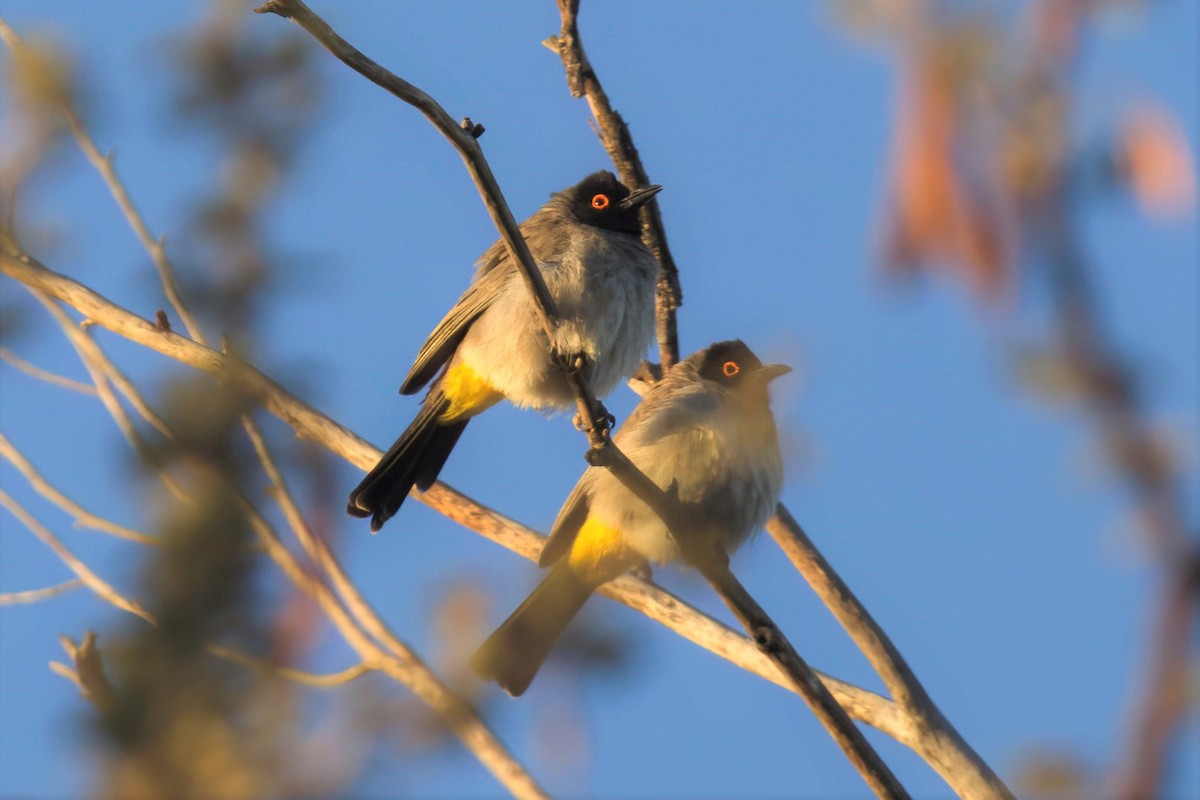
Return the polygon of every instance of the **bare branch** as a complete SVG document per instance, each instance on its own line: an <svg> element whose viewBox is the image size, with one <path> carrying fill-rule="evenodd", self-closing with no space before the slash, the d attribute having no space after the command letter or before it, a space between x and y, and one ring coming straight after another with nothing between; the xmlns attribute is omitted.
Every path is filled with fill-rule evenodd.
<svg viewBox="0 0 1200 800"><path fill-rule="evenodd" d="M4 456L28 481L35 491L75 517L77 525L106 533L142 544L158 545L158 539L111 522L88 511L63 494L47 481L0 431L0 455Z"/></svg>
<svg viewBox="0 0 1200 800"><path fill-rule="evenodd" d="M792 646L773 621L745 589L729 568L727 555L720 550L707 554L693 552L687 560L699 569L715 591L739 620L756 644L788 678L819 720L878 797L885 798L909 798L908 793L850 720L847 714Z"/></svg>
<svg viewBox="0 0 1200 800"><path fill-rule="evenodd" d="M579 0L557 0L562 23L560 35L546 39L545 44L559 54L563 62L569 89L573 97L585 97L598 126L600 138L623 182L631 186L647 185L651 182L638 154L627 124L613 108L584 51L577 24ZM677 267L669 249L657 199L653 199L640 209L643 241L659 263L660 271L656 295L657 323L656 328L662 366L667 369L679 361L676 309L682 306L682 292Z"/></svg>
<svg viewBox="0 0 1200 800"><path fill-rule="evenodd" d="M82 641L77 644L69 637L62 635L58 639L71 660L72 666L50 661L49 666L52 671L72 681L79 689L84 698L96 705L101 711L115 706L118 696L103 670L102 657L93 631L87 631Z"/></svg>
<svg viewBox="0 0 1200 800"><path fill-rule="evenodd" d="M58 557L79 579L87 588L101 598L120 609L140 617L153 624L153 617L135 600L127 599L112 586L92 572L90 568L76 557L71 552L56 536L43 526L6 492L0 489L0 503L55 553Z"/></svg>
<svg viewBox="0 0 1200 800"><path fill-rule="evenodd" d="M547 798L534 780L510 754L473 707L440 681L436 674L411 650L404 648L404 655L387 653L367 636L321 579L305 570L283 544L267 522L248 500L242 499L244 508L267 553L297 587L313 598L350 645L367 664L378 664L377 668L410 689L430 707L483 765L517 798Z"/></svg>
<svg viewBox="0 0 1200 800"><path fill-rule="evenodd" d="M792 563L847 632L881 677L893 697L912 721L915 739L910 745L932 766L961 798L1010 798L1014 797L1003 782L961 736L935 705L888 636L821 554L782 503L766 529Z"/></svg>
<svg viewBox="0 0 1200 800"><path fill-rule="evenodd" d="M21 358L7 348L0 346L0 360L7 362L19 370L40 380L65 388L85 394L96 395L96 390L94 386L46 371Z"/></svg>
<svg viewBox="0 0 1200 800"><path fill-rule="evenodd" d="M13 592L0 594L0 606L28 604L36 603L59 595L83 586L83 582L79 579L72 579L56 585L40 589Z"/></svg>
<svg viewBox="0 0 1200 800"><path fill-rule="evenodd" d="M344 670L330 674L316 674L276 665L253 657L232 648L214 644L209 644L206 649L214 656L280 677L284 679L319 688L332 688L346 684L378 668L365 662L361 662Z"/></svg>
<svg viewBox="0 0 1200 800"><path fill-rule="evenodd" d="M157 466L157 460L151 447L133 423L112 390L110 383L113 375L120 373L95 342L81 326L77 325L44 293L33 287L29 287L32 293L60 325L92 378L100 400L134 451L144 463L152 467L166 488L179 500L190 503L191 499L172 477ZM135 405L146 410L149 415L158 421L159 430L170 439L170 433L165 423L150 410L133 385L126 380L126 396L136 398Z"/></svg>

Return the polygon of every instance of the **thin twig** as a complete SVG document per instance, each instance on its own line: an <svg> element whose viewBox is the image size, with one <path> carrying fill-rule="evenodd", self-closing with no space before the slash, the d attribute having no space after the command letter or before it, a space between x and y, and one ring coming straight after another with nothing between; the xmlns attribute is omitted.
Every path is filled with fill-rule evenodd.
<svg viewBox="0 0 1200 800"><path fill-rule="evenodd" d="M118 694L103 671L102 655L96 641L96 634L92 631L87 631L79 644L66 635L59 635L59 641L72 663L72 667L56 662L50 662L49 666L52 671L74 682L83 696L102 710L109 710L117 706Z"/></svg>
<svg viewBox="0 0 1200 800"><path fill-rule="evenodd" d="M0 346L0 360L7 362L19 370L29 375L45 382L85 394L96 395L96 390L94 386L44 370L21 358L7 348Z"/></svg>
<svg viewBox="0 0 1200 800"><path fill-rule="evenodd" d="M360 628L322 579L304 569L253 505L242 497L243 507L266 552L292 582L317 602L333 625L366 663L377 664L377 668L411 690L431 708L472 753L515 797L537 800L547 797L531 776L511 755L471 705L445 685L421 659L409 650L406 658L385 652Z"/></svg>
<svg viewBox="0 0 1200 800"><path fill-rule="evenodd" d="M6 492L0 489L0 503L45 544L79 579L86 587L98 596L120 609L140 617L153 624L153 617L135 600L128 599L96 574L85 564L76 557L71 552L56 536L43 526Z"/></svg>
<svg viewBox="0 0 1200 800"><path fill-rule="evenodd" d="M179 315L190 335L199 342L204 343L201 329L182 304L174 274L167 259L162 240L154 238L113 167L113 156L101 154L75 111L67 102L63 102L60 109L78 145L108 187L114 199L141 243L152 259L158 271L166 296ZM25 45L4 21L0 18L0 37L13 52Z"/></svg>
<svg viewBox="0 0 1200 800"><path fill-rule="evenodd" d="M381 645L400 657L408 657L412 653L378 616L347 575L336 556L321 537L317 536L305 519L272 455L258 426L249 416L244 416L244 424L248 435L272 486L271 494L279 505L306 554L328 578L344 604L363 629Z"/></svg>
<svg viewBox="0 0 1200 800"><path fill-rule="evenodd" d="M569 89L573 97L585 97L597 124L602 142L623 182L631 186L649 185L650 181L634 143L627 124L613 108L584 51L577 24L579 0L557 0L562 24L559 36L548 38L545 43L559 54L563 62ZM659 263L660 270L656 294L656 329L662 366L667 370L679 361L676 310L682 306L682 290L676 265L669 249L657 199L653 199L640 209L643 241Z"/></svg>
<svg viewBox="0 0 1200 800"><path fill-rule="evenodd" d="M38 589L6 593L0 594L0 606L32 604L55 597L85 585L81 579L76 578L61 583L54 586Z"/></svg>
<svg viewBox="0 0 1200 800"><path fill-rule="evenodd" d="M92 378L100 400L134 451L143 462L153 468L163 484L173 496L183 502L191 503L187 493L174 479L158 466L154 450L138 430L110 386L111 375L118 371L95 342L80 326L75 324L52 299L35 287L29 287L31 292L59 324L66 335ZM137 398L136 405L149 410L137 389L128 382L125 395ZM158 419L161 431L170 438L170 431L162 420Z"/></svg>
<svg viewBox="0 0 1200 800"><path fill-rule="evenodd" d="M98 516L88 511L64 495L44 478L0 431L0 455L7 459L27 480L35 491L75 517L77 525L99 531L142 544L155 545L160 544L159 540L155 537L135 531Z"/></svg>
<svg viewBox="0 0 1200 800"><path fill-rule="evenodd" d="M265 672L278 677L306 685L321 688L332 688L346 684L378 668L365 662L361 662L339 672L327 674L316 674L277 665L251 656L235 649L220 645L210 644L206 646L207 651L217 657Z"/></svg>

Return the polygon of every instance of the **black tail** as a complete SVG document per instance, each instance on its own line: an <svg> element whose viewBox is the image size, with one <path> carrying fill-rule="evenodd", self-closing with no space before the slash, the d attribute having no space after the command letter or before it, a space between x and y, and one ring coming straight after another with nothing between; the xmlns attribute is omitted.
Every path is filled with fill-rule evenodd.
<svg viewBox="0 0 1200 800"><path fill-rule="evenodd" d="M579 577L565 562L558 564L521 605L481 646L472 658L471 667L482 678L494 681L514 697L524 692L567 625L597 587Z"/></svg>
<svg viewBox="0 0 1200 800"><path fill-rule="evenodd" d="M424 492L432 485L466 425L467 419L444 426L438 425L438 420L449 405L449 401L438 392L427 397L419 414L374 467L351 493L346 512L357 517L371 517L371 532L377 532L387 520L396 514L414 485Z"/></svg>

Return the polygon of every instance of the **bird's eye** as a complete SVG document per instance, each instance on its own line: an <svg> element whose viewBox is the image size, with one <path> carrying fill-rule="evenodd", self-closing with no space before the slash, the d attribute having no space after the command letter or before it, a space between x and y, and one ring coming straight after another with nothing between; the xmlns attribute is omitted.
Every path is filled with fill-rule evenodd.
<svg viewBox="0 0 1200 800"><path fill-rule="evenodd" d="M727 377L731 378L737 375L740 371L740 366L734 361L730 360L725 362L722 368L723 374Z"/></svg>
<svg viewBox="0 0 1200 800"><path fill-rule="evenodd" d="M592 207L598 210L602 210L608 207L610 203L610 198L605 194L601 193L596 195L592 198L591 203Z"/></svg>

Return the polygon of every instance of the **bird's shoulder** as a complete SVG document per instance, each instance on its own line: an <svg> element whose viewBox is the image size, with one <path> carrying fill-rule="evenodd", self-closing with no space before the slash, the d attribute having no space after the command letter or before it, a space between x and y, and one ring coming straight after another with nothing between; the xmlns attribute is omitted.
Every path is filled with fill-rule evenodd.
<svg viewBox="0 0 1200 800"><path fill-rule="evenodd" d="M543 208L519 225L520 231L536 261L541 262L556 262L571 246L571 223L559 210L552 208ZM515 271L515 266L503 239L498 239L476 261L476 280L496 270L510 272Z"/></svg>

